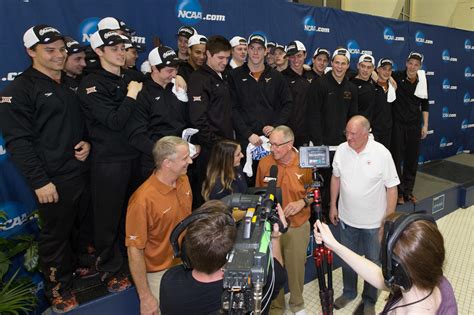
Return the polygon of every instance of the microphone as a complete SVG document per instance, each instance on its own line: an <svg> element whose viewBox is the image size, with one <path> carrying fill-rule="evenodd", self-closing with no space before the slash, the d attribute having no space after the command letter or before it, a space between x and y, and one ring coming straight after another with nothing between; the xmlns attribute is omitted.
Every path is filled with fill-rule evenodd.
<svg viewBox="0 0 474 315"><path fill-rule="evenodd" d="M273 207L275 201L277 179L278 169L277 165L272 165L270 169L270 174L268 178L269 180L268 184L267 193L263 202L263 205L265 209L265 213L269 213Z"/></svg>

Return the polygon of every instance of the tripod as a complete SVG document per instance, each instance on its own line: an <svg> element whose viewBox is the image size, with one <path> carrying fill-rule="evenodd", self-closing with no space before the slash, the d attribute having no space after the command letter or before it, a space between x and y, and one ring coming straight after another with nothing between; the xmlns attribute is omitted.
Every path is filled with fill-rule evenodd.
<svg viewBox="0 0 474 315"><path fill-rule="evenodd" d="M333 315L333 301L334 297L332 276L333 254L331 250L322 244L318 244L313 253L317 274L319 287L320 289L319 293L322 309L324 315ZM311 186L311 191L308 196L313 198L313 202L311 204L311 211L315 214L316 218L322 222L322 211L320 187L322 187L323 183L322 177L318 174L316 166L314 167L312 172L313 182ZM327 274L327 286L324 272L326 268Z"/></svg>

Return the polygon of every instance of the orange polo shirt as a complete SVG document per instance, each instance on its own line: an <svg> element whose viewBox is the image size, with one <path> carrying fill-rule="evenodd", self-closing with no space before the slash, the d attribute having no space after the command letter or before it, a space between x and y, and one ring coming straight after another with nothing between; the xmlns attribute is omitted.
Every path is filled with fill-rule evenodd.
<svg viewBox="0 0 474 315"><path fill-rule="evenodd" d="M295 156L291 162L287 165L285 165L276 161L271 154L261 159L258 166L256 177L256 187L263 187L268 185L264 182L264 178L270 174L270 169L272 165L277 165L278 169L277 182L277 187L281 187L282 193L282 209L290 202L303 199L306 195L307 191L303 185L312 183L312 170L300 168L299 163L299 153L295 150ZM310 219L310 207L309 205L296 214L289 217L291 227L298 227Z"/></svg>
<svg viewBox="0 0 474 315"><path fill-rule="evenodd" d="M126 247L134 247L144 250L144 255L147 272L157 272L168 268L178 263L179 260L173 258L173 253L169 239L172 231L178 223L191 214L192 204L192 193L188 178L185 175L178 178L176 183L176 187L169 186L159 181L154 173L134 192L129 201L126 219Z"/></svg>

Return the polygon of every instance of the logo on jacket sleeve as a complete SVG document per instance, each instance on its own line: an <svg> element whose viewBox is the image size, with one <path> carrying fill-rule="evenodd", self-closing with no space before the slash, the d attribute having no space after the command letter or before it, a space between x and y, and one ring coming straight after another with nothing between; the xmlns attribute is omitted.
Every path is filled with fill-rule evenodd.
<svg viewBox="0 0 474 315"><path fill-rule="evenodd" d="M86 88L86 94L89 94L97 92L96 87L97 86L91 86L93 87Z"/></svg>
<svg viewBox="0 0 474 315"><path fill-rule="evenodd" d="M193 96L193 101L196 102L201 102L202 100L202 98L201 100L202 96Z"/></svg>
<svg viewBox="0 0 474 315"><path fill-rule="evenodd" d="M2 96L0 102L1 103L11 103L12 97L10 96Z"/></svg>

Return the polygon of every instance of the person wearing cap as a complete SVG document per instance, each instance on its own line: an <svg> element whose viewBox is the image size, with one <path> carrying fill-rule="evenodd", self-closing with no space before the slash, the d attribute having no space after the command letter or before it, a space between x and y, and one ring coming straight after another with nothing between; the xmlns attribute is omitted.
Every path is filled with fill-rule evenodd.
<svg viewBox="0 0 474 315"><path fill-rule="evenodd" d="M218 35L209 38L207 45L206 55L207 59L205 64L191 74L188 82L189 112L191 127L198 129L200 131L193 137L194 141L201 146L201 154L196 158L195 172L193 175L193 188L199 192L206 177L206 171L213 145L219 141L225 139L233 139L232 100L225 70L232 48L228 40L222 36ZM198 206L205 201L200 194L195 194L195 206Z"/></svg>
<svg viewBox="0 0 474 315"><path fill-rule="evenodd" d="M299 41L293 41L287 45L287 50L286 54L289 61L289 67L281 72L285 77L290 88L293 99L293 104L294 108L287 125L292 129L295 135L295 140L294 144L296 148L303 145L308 144L310 139L309 134L309 122L307 118L307 96L311 82L318 77L313 71L304 69L304 63L306 56L306 49L303 43Z"/></svg>
<svg viewBox="0 0 474 315"><path fill-rule="evenodd" d="M98 22L97 27L97 31L106 30L111 30L115 31L121 35L131 36L136 32L131 28L123 21L114 17L105 17ZM99 67L99 59L93 48L90 45L85 47L86 61L86 69L94 68Z"/></svg>
<svg viewBox="0 0 474 315"><path fill-rule="evenodd" d="M280 72L284 71L288 66L288 60L286 56L286 51L285 46L277 43L273 49L274 61L275 65L275 69Z"/></svg>
<svg viewBox="0 0 474 315"><path fill-rule="evenodd" d="M70 87L74 90L76 90L80 82L85 65L86 67L85 56L86 56L84 51L85 47L81 46L77 41L70 37L64 37L66 48L67 56L63 71L72 79L71 82L75 83Z"/></svg>
<svg viewBox="0 0 474 315"><path fill-rule="evenodd" d="M376 141L383 144L389 151L391 147L392 127L393 123L392 114L392 107L393 103L396 98L396 90L391 81L393 61L387 58L381 58L378 63L376 71L377 75L375 80L378 87L376 90L375 101L376 106L374 107L373 112L371 125L373 134Z"/></svg>
<svg viewBox="0 0 474 315"><path fill-rule="evenodd" d="M314 145L318 146L322 145L326 145L330 147L330 155L331 163L334 156L335 148L346 140L344 132L347 121L358 112L357 87L347 79L346 74L350 64L350 54L348 50L344 48L338 48L333 52L331 64L333 69L317 79L312 81L308 96L308 116L310 127L310 138ZM330 184L332 173L332 168L324 168L319 171L324 179L324 185L321 189L323 211L325 216L329 215L330 202L335 202L330 195Z"/></svg>
<svg viewBox="0 0 474 315"><path fill-rule="evenodd" d="M324 48L318 47L315 51L313 55L311 68L314 73L319 77L323 76L327 67L329 63L330 57L330 51Z"/></svg>
<svg viewBox="0 0 474 315"><path fill-rule="evenodd" d="M182 77L187 83L192 72L196 70L205 63L206 59L206 48L207 38L202 35L195 34L189 38L188 45L188 53L189 57L187 61L181 63L178 69L178 75Z"/></svg>
<svg viewBox="0 0 474 315"><path fill-rule="evenodd" d="M197 33L196 29L192 27L188 26L184 26L180 27L176 36L177 36L177 47L176 51L175 51L178 57L181 61L187 61L189 57L188 50L188 44L189 38Z"/></svg>
<svg viewBox="0 0 474 315"><path fill-rule="evenodd" d="M276 46L275 42L270 41L266 43L268 44L267 45L265 57L265 63L269 66L273 68L275 68L275 62L274 49Z"/></svg>
<svg viewBox="0 0 474 315"><path fill-rule="evenodd" d="M264 63L266 48L266 39L263 35L257 34L252 34L248 40L248 55L247 62L243 65L235 69L230 73L229 80L231 88L233 100L233 113L234 126L236 133L236 137L244 151L250 143L255 146L259 146L263 143L260 136L263 135L268 137L275 126L282 125L287 123L292 112L293 108L291 93L285 79L282 74ZM257 162L251 165L255 169L254 174L257 168ZM254 179L250 178L248 183L251 185Z"/></svg>
<svg viewBox="0 0 474 315"><path fill-rule="evenodd" d="M373 82L372 77L372 73L375 68L375 60L373 56L366 54L362 54L358 60L357 69L358 70L357 75L350 80L353 84L357 86L358 98L358 113L362 115L368 119L372 125L372 119L374 107L376 106L375 101L376 90L378 89L378 86Z"/></svg>
<svg viewBox="0 0 474 315"><path fill-rule="evenodd" d="M239 36L235 36L230 40L230 44L232 48L231 55L232 57L229 63L229 67L232 69L236 68L243 65L245 63L247 56L247 42L245 38Z"/></svg>
<svg viewBox="0 0 474 315"><path fill-rule="evenodd" d="M187 105L185 101L179 99L173 91L174 85L172 82L175 79L180 61L176 54L170 47L164 46L160 46L152 50L149 54L148 59L151 69L151 74L148 80L144 81L142 90L137 97L137 103L136 107L127 123L126 130L129 141L141 154L141 167L143 178L148 178L152 173L155 167L152 154L154 144L160 139L165 136L181 136L182 132L188 124L187 117Z"/></svg>
<svg viewBox="0 0 474 315"><path fill-rule="evenodd" d="M398 188L398 203L403 204L406 200L416 204L417 200L413 194L413 190L415 182L418 163L418 157L421 139L427 138L428 128L429 109L427 85L426 78L423 71L418 72L421 68L423 60L423 54L416 52L411 52L407 58L405 70L397 71L392 74L397 84L396 99L393 105L393 124L391 144L391 150L401 182ZM424 84L424 96L418 93ZM403 169L401 166L403 160Z"/></svg>
<svg viewBox="0 0 474 315"><path fill-rule="evenodd" d="M125 62L122 68L122 72L123 78L126 84L132 81L143 82L146 78L141 71L138 71L135 65L138 54L136 47L132 41L130 36L124 35L119 36L124 40L125 54Z"/></svg>
<svg viewBox="0 0 474 315"><path fill-rule="evenodd" d="M142 87L142 83L132 81L127 85L123 76L123 67L125 63L125 51L124 40L117 32L109 30L100 30L91 35L90 41L92 47L99 58L100 67L89 70L89 74L82 79L78 91L92 144L91 179L92 200L94 215L94 233L97 259L96 264L97 269L100 273L100 278L110 292L118 292L127 289L131 284L127 276L119 273L123 263L123 257L120 249L124 242L119 235L124 235L118 231L124 230L124 217L128 198L142 180L140 173L139 152L132 147L124 133L124 129L131 114L137 106L136 98Z"/></svg>
<svg viewBox="0 0 474 315"><path fill-rule="evenodd" d="M34 193L38 203L38 209L42 224L39 237L39 264L44 276L44 291L51 304L53 312L64 313L77 307L78 303L72 290L74 261L72 240L75 222L88 204L90 199L89 184L87 179L90 145L86 140L85 123L83 119L78 98L66 82L72 79L62 72L66 58L66 48L63 37L57 29L47 25L38 25L28 29L24 34L23 39L26 52L32 61L32 65L21 74L0 93L0 124L6 144L6 148L10 152L12 160L24 176Z"/></svg>

